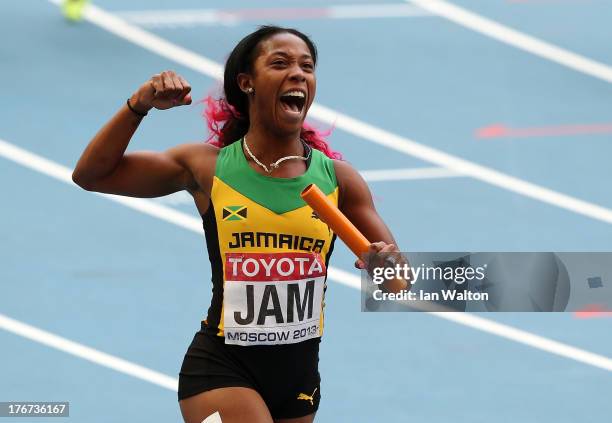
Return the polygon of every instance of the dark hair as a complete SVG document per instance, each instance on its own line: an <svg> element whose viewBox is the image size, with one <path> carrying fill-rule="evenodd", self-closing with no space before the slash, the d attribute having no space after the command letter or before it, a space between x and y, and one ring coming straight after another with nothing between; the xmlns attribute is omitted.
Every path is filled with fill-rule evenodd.
<svg viewBox="0 0 612 423"><path fill-rule="evenodd" d="M261 26L254 32L243 38L234 48L226 61L224 73L224 97L216 99L209 95L205 100L206 108L204 113L210 133L209 142L220 147L226 146L242 138L247 132L250 124L248 112L248 96L239 87L237 78L240 73L251 73L253 69L253 64L258 53L258 47L261 42L274 35L281 33L290 33L302 39L309 48L314 65L316 65L317 57L317 50L315 45L309 37L296 29L273 26ZM324 138L331 133L331 129L323 134L308 124L303 124L300 137L311 146L323 152L328 156L334 158L341 158L340 154L331 150Z"/></svg>

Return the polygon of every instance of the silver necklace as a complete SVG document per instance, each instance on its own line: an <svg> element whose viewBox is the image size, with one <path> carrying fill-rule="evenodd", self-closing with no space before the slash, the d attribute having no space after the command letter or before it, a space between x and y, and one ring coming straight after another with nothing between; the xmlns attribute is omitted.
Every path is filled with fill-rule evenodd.
<svg viewBox="0 0 612 423"><path fill-rule="evenodd" d="M246 134L243 138L245 148L248 154L253 160L256 164L263 168L267 173L271 173L275 169L279 168L279 165L284 161L291 159L297 159L307 161L310 157L311 152L311 148L307 148L308 151L306 157L300 156L295 156L295 155L283 157L274 162L269 165L269 167L260 162L253 154L250 150L247 143Z"/></svg>

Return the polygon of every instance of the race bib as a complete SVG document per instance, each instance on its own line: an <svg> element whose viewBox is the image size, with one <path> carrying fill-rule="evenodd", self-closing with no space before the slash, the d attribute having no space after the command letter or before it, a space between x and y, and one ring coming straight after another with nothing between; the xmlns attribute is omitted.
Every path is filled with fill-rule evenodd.
<svg viewBox="0 0 612 423"><path fill-rule="evenodd" d="M326 270L324 262L318 253L286 252L284 253L225 253L225 277L223 310L225 343L241 345L270 345L295 343L320 336L320 323Z"/></svg>

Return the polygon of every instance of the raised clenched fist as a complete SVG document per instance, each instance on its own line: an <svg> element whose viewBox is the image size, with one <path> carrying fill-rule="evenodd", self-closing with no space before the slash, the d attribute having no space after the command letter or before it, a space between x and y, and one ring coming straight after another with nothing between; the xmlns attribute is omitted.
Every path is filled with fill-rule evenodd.
<svg viewBox="0 0 612 423"><path fill-rule="evenodd" d="M146 81L130 99L131 106L138 111L145 113L152 108L163 110L182 105L187 105L192 103L192 99L190 93L191 87L187 81L181 76L172 71L165 71L155 75Z"/></svg>

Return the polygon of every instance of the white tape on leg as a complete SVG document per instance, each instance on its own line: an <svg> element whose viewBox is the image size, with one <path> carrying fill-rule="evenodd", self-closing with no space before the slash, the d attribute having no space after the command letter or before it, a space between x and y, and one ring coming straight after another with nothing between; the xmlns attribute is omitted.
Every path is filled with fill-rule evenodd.
<svg viewBox="0 0 612 423"><path fill-rule="evenodd" d="M214 413L203 420L202 423L222 423L222 420L220 416L219 412L216 412Z"/></svg>

